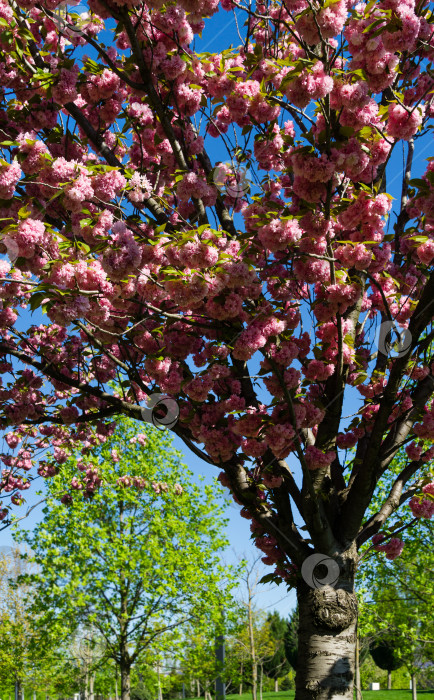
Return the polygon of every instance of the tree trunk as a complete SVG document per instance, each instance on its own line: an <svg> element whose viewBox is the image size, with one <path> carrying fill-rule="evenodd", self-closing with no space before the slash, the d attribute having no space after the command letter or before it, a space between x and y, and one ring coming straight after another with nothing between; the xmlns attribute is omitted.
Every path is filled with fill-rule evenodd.
<svg viewBox="0 0 434 700"><path fill-rule="evenodd" d="M353 700L357 611L357 601L354 591L353 583L354 567L351 561L341 561L341 573L344 567L351 572L351 579L348 575L345 580L339 579L334 588L328 584L314 589L301 580L297 591L299 610L298 651L298 664L296 676L296 700Z"/></svg>
<svg viewBox="0 0 434 700"><path fill-rule="evenodd" d="M250 653L252 664L252 700L257 700L257 669L256 654L254 637L253 622L252 599L252 595L249 589L248 612L249 643L250 649Z"/></svg>
<svg viewBox="0 0 434 700"><path fill-rule="evenodd" d="M160 665L157 666L158 685L158 700L162 700L161 680L160 675ZM205 695L205 700L206 700L206 693Z"/></svg>
<svg viewBox="0 0 434 700"><path fill-rule="evenodd" d="M198 678L196 681L197 692L197 696L199 699L200 695L200 684Z"/></svg>
<svg viewBox="0 0 434 700"><path fill-rule="evenodd" d="M130 665L126 663L121 659L120 669L121 673L121 700L130 700L130 693L131 689L130 680Z"/></svg>
<svg viewBox="0 0 434 700"><path fill-rule="evenodd" d="M392 674L390 670L388 670L387 675L387 689L390 690L392 689Z"/></svg>
<svg viewBox="0 0 434 700"><path fill-rule="evenodd" d="M89 684L89 700L94 700L94 685L95 675L94 673L90 675Z"/></svg>
<svg viewBox="0 0 434 700"><path fill-rule="evenodd" d="M243 687L243 663L241 663L240 674L239 694L240 695L242 695Z"/></svg>
<svg viewBox="0 0 434 700"><path fill-rule="evenodd" d="M260 667L260 675L259 692L259 696L260 700L263 700L262 697L263 676L263 666L261 662Z"/></svg>
<svg viewBox="0 0 434 700"><path fill-rule="evenodd" d="M416 677L414 673L412 675L411 673L412 691L412 700L417 700L417 688Z"/></svg>
<svg viewBox="0 0 434 700"><path fill-rule="evenodd" d="M257 679L258 675L257 670L257 664L253 662L252 669L252 700L257 700L257 684L258 686Z"/></svg>
<svg viewBox="0 0 434 700"><path fill-rule="evenodd" d="M130 680L132 664L128 649L129 639L129 634L128 591L129 583L126 579L126 573L127 567L120 566L119 573L120 605L119 604L120 617L119 638L118 636L119 650L119 664L121 680L121 700L130 700L131 683ZM124 534L124 501L118 501L119 521L119 538L122 539Z"/></svg>
<svg viewBox="0 0 434 700"><path fill-rule="evenodd" d="M279 689L279 682L278 678L275 678L274 681L274 692L276 692L277 693Z"/></svg>
<svg viewBox="0 0 434 700"><path fill-rule="evenodd" d="M360 652L359 637L357 632L356 634L356 638L355 661L355 680L356 700L362 700L361 682L360 671Z"/></svg>

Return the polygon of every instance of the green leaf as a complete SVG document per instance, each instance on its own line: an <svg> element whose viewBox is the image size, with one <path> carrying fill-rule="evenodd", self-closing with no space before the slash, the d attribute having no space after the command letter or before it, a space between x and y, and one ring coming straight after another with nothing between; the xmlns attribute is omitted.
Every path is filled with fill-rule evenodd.
<svg viewBox="0 0 434 700"><path fill-rule="evenodd" d="M409 184L414 187L421 188L427 188L427 182L424 180L419 178L415 178L415 179L410 180Z"/></svg>
<svg viewBox="0 0 434 700"><path fill-rule="evenodd" d="M33 311L40 306L43 300L47 298L47 294L44 290L43 292L37 292L33 294L30 298L29 305L31 310Z"/></svg>

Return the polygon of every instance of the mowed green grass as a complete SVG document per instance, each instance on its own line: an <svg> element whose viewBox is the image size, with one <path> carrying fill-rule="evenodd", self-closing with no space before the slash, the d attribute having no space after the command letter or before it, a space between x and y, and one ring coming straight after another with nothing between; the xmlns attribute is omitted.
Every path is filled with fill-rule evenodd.
<svg viewBox="0 0 434 700"><path fill-rule="evenodd" d="M411 690L362 690L363 700L411 700ZM262 700L293 700L295 694L295 690L285 690L278 693L262 693ZM417 695L418 699L423 700L434 700L434 690L418 690ZM226 695L227 700L252 700L251 693L243 693L243 695ZM193 697L191 700L195 700ZM259 692L258 697L259 700Z"/></svg>
<svg viewBox="0 0 434 700"><path fill-rule="evenodd" d="M362 691L363 700L411 700L412 694L410 690L381 690L377 691ZM262 695L263 700L293 700L295 694L294 690L275 692L264 692ZM423 700L434 700L434 691L428 691L418 690L417 693L418 699ZM242 695L232 694L234 695L227 695L227 700L251 700L251 694L247 693Z"/></svg>
<svg viewBox="0 0 434 700"><path fill-rule="evenodd" d="M378 691L362 691L363 699L366 700L374 700L375 698L378 700L411 700L412 694L410 690L382 690ZM417 695L420 700L430 700L434 698L434 691L418 690Z"/></svg>
<svg viewBox="0 0 434 700"><path fill-rule="evenodd" d="M363 700L411 700L411 691L407 690L382 690L378 691L362 691ZM294 700L295 690L281 691L277 693L271 692L265 692L261 695L263 700ZM417 690L418 700L434 700L434 691ZM0 689L0 700L14 700L14 693L12 689ZM226 700L251 700L251 693L245 693L241 695L235 694L227 695ZM45 694L38 692L36 695L36 700L45 700ZM31 692L25 690L25 700L32 700L32 696ZM200 700L196 698L185 699L188 700ZM49 700L56 700L52 698Z"/></svg>

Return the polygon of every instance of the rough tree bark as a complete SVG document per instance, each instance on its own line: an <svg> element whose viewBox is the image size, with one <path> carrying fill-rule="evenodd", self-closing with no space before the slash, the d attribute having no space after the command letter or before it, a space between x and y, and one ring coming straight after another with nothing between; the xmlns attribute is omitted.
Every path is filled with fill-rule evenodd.
<svg viewBox="0 0 434 700"><path fill-rule="evenodd" d="M355 658L357 627L357 600L354 590L354 574L349 573L353 567L349 564L345 578L340 578L335 586L327 585L320 588L311 588L304 581L298 585L297 593L299 608L299 642L298 665L296 676L296 700L353 700L353 688L355 672Z"/></svg>
<svg viewBox="0 0 434 700"><path fill-rule="evenodd" d="M131 667L129 663L125 657L123 657L120 664L121 678L121 700L130 700L131 685L130 680Z"/></svg>

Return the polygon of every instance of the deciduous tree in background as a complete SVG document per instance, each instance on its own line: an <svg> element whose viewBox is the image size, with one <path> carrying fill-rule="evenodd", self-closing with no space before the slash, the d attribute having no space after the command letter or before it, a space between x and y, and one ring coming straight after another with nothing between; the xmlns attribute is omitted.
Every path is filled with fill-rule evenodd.
<svg viewBox="0 0 434 700"><path fill-rule="evenodd" d="M177 640L171 633L191 619L211 627L219 610L217 603L228 604L228 593L233 583L230 570L222 571L217 555L227 542L222 532L225 521L221 518L221 509L209 485L201 490L191 482L189 473L181 463L179 453L172 449L170 436L148 426L145 433L136 436L133 421L123 417L112 437L83 461L70 458L64 465L61 474L49 481L49 496L44 519L32 533L21 532L20 537L29 543L36 570L28 579L39 592L33 610L42 620L68 620L71 628L78 624L90 630L84 656L88 659L88 675L92 678L95 658L112 658L119 666L121 682L121 700L130 700L130 676L132 667L146 650L151 649L157 657L159 650L171 649ZM57 499L79 470L85 479L98 472L102 487L92 497L68 499L67 508ZM102 650L94 649L94 637L103 644ZM136 488L129 488L131 480Z"/></svg>
<svg viewBox="0 0 434 700"><path fill-rule="evenodd" d="M274 679L274 688L277 693L279 680L288 673L290 667L285 654L284 640L288 625L286 621L281 617L277 611L267 614L267 622L269 623L271 635L274 641L274 648L272 656L266 659L263 664L263 669L267 676Z"/></svg>
<svg viewBox="0 0 434 700"><path fill-rule="evenodd" d="M33 567L22 559L19 548L14 548L4 557L0 552L0 686L5 694L8 690L12 693L17 689L18 693L54 692L59 691L69 695L78 689L78 675L71 661L68 646L70 630L66 624L47 623L41 616L32 614L30 609L29 598L36 600L39 591L21 582L21 577L32 571Z"/></svg>
<svg viewBox="0 0 434 700"><path fill-rule="evenodd" d="M406 542L402 555L397 558L380 543L376 545L365 545L359 571L360 607L359 635L361 642L362 658L369 648L377 666L388 671L388 689L392 684L391 672L404 665L412 679L414 700L419 679L432 684L433 669L433 650L429 606L434 594L433 581L433 561L434 536L432 528L421 515L421 509L432 507L432 501L418 502L412 503L412 509L400 514L396 513L390 519L384 533L392 542L401 531L406 530ZM382 481L381 488L386 491L405 465L407 455L405 450L400 450L389 473ZM371 504L371 511L374 512L382 495L381 490ZM376 556L375 549L384 550L380 557Z"/></svg>
<svg viewBox="0 0 434 700"><path fill-rule="evenodd" d="M375 662L380 668L392 671L404 665L412 679L414 700L419 676L433 680L434 660L430 605L434 594L433 585L433 530L419 522L417 527L409 529L405 549L400 559L393 563L384 558L376 562L367 562L363 569L368 592L361 608L361 633L370 640L375 650L371 653ZM389 674L388 687L391 681Z"/></svg>
<svg viewBox="0 0 434 700"><path fill-rule="evenodd" d="M180 646L179 660L180 664L180 671L185 687L185 692L188 697L203 697L207 700L214 695L216 677L223 672L218 666L215 650L216 642L216 634L212 627L207 629L200 625L195 625L193 620L192 624L186 625L184 639ZM232 660L228 659L230 666Z"/></svg>
<svg viewBox="0 0 434 700"><path fill-rule="evenodd" d="M0 351L2 355L1 423L11 452L4 454L2 518L9 521L8 496L19 504L35 469L44 477L56 472L69 449L82 449L85 462L89 448L107 438L118 415L143 420L146 395L166 392L177 400L181 414L173 430L203 460L217 468L251 525L252 533L275 579L297 587L300 615L297 700L352 698L357 602L353 587L360 546L382 530L391 514L410 501L417 516L432 515L434 484L424 479L434 436L432 329L434 282L434 173L431 159L421 177L411 181L413 163L425 147L423 136L431 126L433 85L429 64L434 56L431 3L393 0L353 4L348 0L267 0L249 3L240 0L89 0L89 16L63 15L59 0L1 0L1 127L0 212L3 246L12 263L1 261L2 295ZM242 46L201 54L192 45L195 34L207 35L207 19L217 12L236 12ZM314 551L336 561L339 578L320 590L300 575L302 564ZM377 486L403 444L409 457L374 514L366 515ZM402 186L387 226L392 200L387 191L399 175ZM402 550L397 537L379 544L393 556ZM84 491L93 493L100 477L88 474ZM394 353L388 352L398 332L406 331ZM251 171L252 189L237 166ZM346 397L355 403L349 419ZM38 311L33 326L27 310ZM114 378L122 389L109 388Z"/></svg>
<svg viewBox="0 0 434 700"><path fill-rule="evenodd" d="M20 691L22 683L30 669L29 648L31 644L31 632L22 590L15 588L10 584L22 573L23 565L20 560L19 550L12 550L8 556L0 555L0 637L1 641L0 662L0 679L2 683L16 683Z"/></svg>
<svg viewBox="0 0 434 700"><path fill-rule="evenodd" d="M292 613L288 621L284 641L285 654L288 661L293 668L296 669L298 664L298 639L299 617L298 607L296 607Z"/></svg>
<svg viewBox="0 0 434 700"><path fill-rule="evenodd" d="M402 666L403 662L399 655L398 651L392 640L388 641L380 639L372 643L370 649L371 656L378 667L387 671L388 676L387 687L389 691L392 687L392 671L396 670Z"/></svg>
<svg viewBox="0 0 434 700"><path fill-rule="evenodd" d="M266 577L261 578L260 561L259 557L250 561L244 560L243 564L242 581L242 593L240 597L241 611L240 628L232 640L233 650L238 657L242 666L247 660L247 665L251 672L250 680L253 700L257 700L259 690L259 698L262 700L262 687L265 661L273 654L275 647L270 622L263 611L258 608L256 599L260 582ZM242 682L243 671L241 670L240 677Z"/></svg>

